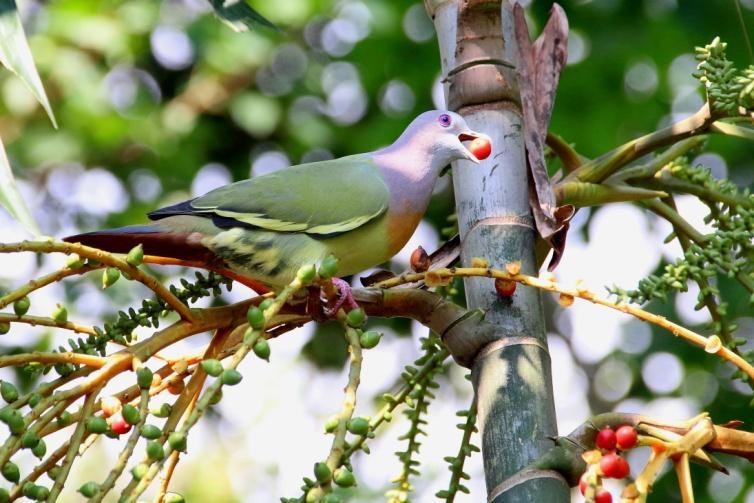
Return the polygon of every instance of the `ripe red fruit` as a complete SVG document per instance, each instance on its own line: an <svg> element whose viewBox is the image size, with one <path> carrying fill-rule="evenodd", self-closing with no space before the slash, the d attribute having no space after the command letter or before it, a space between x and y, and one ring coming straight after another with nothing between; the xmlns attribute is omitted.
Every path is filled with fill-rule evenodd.
<svg viewBox="0 0 754 503"><path fill-rule="evenodd" d="M617 445L620 449L627 450L632 448L636 446L637 440L637 431L633 426L629 425L623 425L616 430Z"/></svg>
<svg viewBox="0 0 754 503"><path fill-rule="evenodd" d="M516 289L517 283L514 281L499 278L495 280L494 286L499 296L504 297L511 297L514 293Z"/></svg>
<svg viewBox="0 0 754 503"><path fill-rule="evenodd" d="M491 143L489 139L484 137L479 137L472 141L468 148L477 159L482 160L488 158L491 152L492 148Z"/></svg>
<svg viewBox="0 0 754 503"><path fill-rule="evenodd" d="M579 481L579 485L578 486L580 491L582 495L585 495L588 484L586 480L586 474L585 474L583 475L582 475Z"/></svg>
<svg viewBox="0 0 754 503"><path fill-rule="evenodd" d="M422 246L418 246L412 253L410 259L410 264L413 270L419 273L424 272L428 270L431 264L431 260L429 256Z"/></svg>
<svg viewBox="0 0 754 503"><path fill-rule="evenodd" d="M595 442L597 448L604 450L611 450L615 449L617 439L616 438L616 434L610 427L606 427L598 432Z"/></svg>
<svg viewBox="0 0 754 503"><path fill-rule="evenodd" d="M110 426L111 431L119 435L128 433L132 426L127 422L125 420L120 412L119 412L108 418L108 422Z"/></svg>
<svg viewBox="0 0 754 503"><path fill-rule="evenodd" d="M611 493L603 489L599 489L595 497L595 503L612 503L612 497Z"/></svg>
<svg viewBox="0 0 754 503"><path fill-rule="evenodd" d="M611 452L602 457L600 461L600 468L606 478L622 479L628 476L630 472L630 468L628 462L621 456L613 452Z"/></svg>

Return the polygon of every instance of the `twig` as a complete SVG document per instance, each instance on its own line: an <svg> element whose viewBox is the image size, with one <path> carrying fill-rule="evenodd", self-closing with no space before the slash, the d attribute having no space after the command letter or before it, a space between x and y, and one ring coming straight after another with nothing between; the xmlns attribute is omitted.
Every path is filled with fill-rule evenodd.
<svg viewBox="0 0 754 503"><path fill-rule="evenodd" d="M79 353L67 352L56 353L46 352L34 352L30 353L25 353L7 356L0 356L0 368L11 366L15 366L22 365L27 363L36 362L47 364L69 363L83 365L94 368L101 368L108 362L108 358L98 356Z"/></svg>
<svg viewBox="0 0 754 503"><path fill-rule="evenodd" d="M72 275L81 275L94 270L100 269L104 266L100 265L85 264L78 268L65 268L35 279L31 280L23 286L1 297L0 298L0 309L4 308L12 303L45 286L58 281Z"/></svg>
<svg viewBox="0 0 754 503"><path fill-rule="evenodd" d="M51 318L26 315L20 316L4 313L0 313L0 322L17 323L22 323L34 326L43 326L66 329L78 333L97 336L97 332L92 327L81 325L71 322L60 323Z"/></svg>

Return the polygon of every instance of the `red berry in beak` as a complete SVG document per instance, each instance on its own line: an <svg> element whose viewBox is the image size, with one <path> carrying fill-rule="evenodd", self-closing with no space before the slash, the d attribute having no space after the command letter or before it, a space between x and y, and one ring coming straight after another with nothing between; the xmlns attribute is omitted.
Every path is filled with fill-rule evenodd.
<svg viewBox="0 0 754 503"><path fill-rule="evenodd" d="M606 427L598 432L595 442L597 448L604 450L611 450L615 449L616 443L616 434L610 427Z"/></svg>
<svg viewBox="0 0 754 503"><path fill-rule="evenodd" d="M477 159L482 160L487 158L491 153L492 147L491 143L489 139L485 137L478 137L472 141L468 148L469 150Z"/></svg>
<svg viewBox="0 0 754 503"><path fill-rule="evenodd" d="M627 450L632 448L636 446L637 440L637 431L633 426L629 425L624 425L619 427L616 431L617 446L623 450Z"/></svg>

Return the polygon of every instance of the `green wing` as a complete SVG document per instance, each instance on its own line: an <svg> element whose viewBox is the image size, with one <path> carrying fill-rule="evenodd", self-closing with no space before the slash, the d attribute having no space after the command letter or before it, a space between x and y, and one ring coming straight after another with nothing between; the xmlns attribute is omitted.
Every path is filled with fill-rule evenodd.
<svg viewBox="0 0 754 503"><path fill-rule="evenodd" d="M158 218L172 214L189 214L222 217L214 220L222 222L224 227L237 223L281 232L303 232L316 235L330 235L351 231L386 212L389 201L389 192L379 170L368 153L348 157L296 166L266 175L234 183L214 190L188 203L155 212L151 215Z"/></svg>

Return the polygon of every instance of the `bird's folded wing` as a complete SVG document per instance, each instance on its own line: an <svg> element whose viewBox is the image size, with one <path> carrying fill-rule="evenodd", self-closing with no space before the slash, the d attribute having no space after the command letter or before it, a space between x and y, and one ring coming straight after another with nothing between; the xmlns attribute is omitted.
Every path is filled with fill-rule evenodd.
<svg viewBox="0 0 754 503"><path fill-rule="evenodd" d="M212 217L226 227L237 225L256 227L281 232L302 232L319 236L340 234L361 226L385 212L389 202L389 192L378 168L367 154L291 167L271 174L234 183L214 190L192 201L152 212L149 216L157 219L176 214L189 214Z"/></svg>

